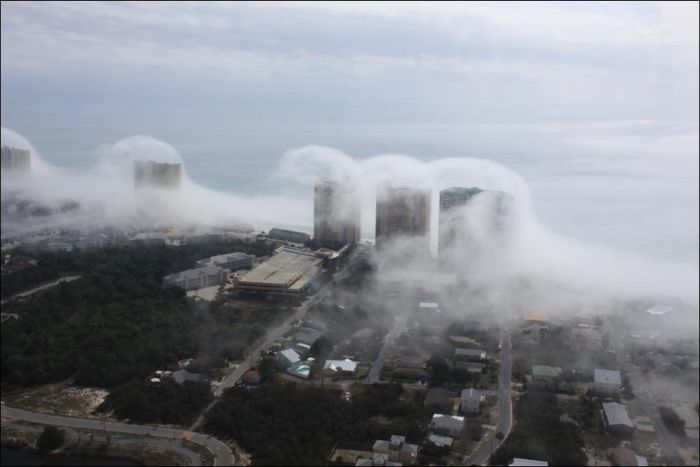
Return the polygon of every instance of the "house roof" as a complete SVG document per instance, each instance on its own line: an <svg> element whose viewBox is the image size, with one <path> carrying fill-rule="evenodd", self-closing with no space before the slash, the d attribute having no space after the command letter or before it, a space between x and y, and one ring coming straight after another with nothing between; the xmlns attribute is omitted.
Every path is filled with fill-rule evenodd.
<svg viewBox="0 0 700 467"><path fill-rule="evenodd" d="M555 377L559 377L562 371L560 367L556 367L541 365L532 365L532 376Z"/></svg>
<svg viewBox="0 0 700 467"><path fill-rule="evenodd" d="M358 362L348 359L342 360L327 360L324 365L324 369L329 369L333 371L355 372Z"/></svg>
<svg viewBox="0 0 700 467"><path fill-rule="evenodd" d="M487 355L486 351L481 349L463 348L455 348L455 356L459 356L472 357L476 358L485 359Z"/></svg>
<svg viewBox="0 0 700 467"><path fill-rule="evenodd" d="M187 381L196 382L202 381L204 379L201 375L184 370L183 369L172 372L172 377L175 382L179 384L182 384Z"/></svg>
<svg viewBox="0 0 700 467"><path fill-rule="evenodd" d="M595 369L594 374L594 383L602 383L620 385L621 383L621 379L620 372L615 370Z"/></svg>
<svg viewBox="0 0 700 467"><path fill-rule="evenodd" d="M476 399L481 400L482 395L481 391L477 390L473 388L470 388L462 390L460 398L463 401Z"/></svg>
<svg viewBox="0 0 700 467"><path fill-rule="evenodd" d="M317 340L319 339L322 334L322 332L316 329L310 327L302 326L297 331L294 337L296 341L306 344L311 345Z"/></svg>
<svg viewBox="0 0 700 467"><path fill-rule="evenodd" d="M461 431L464 425L464 417L460 416L449 415L443 414L433 414L431 422L431 427L438 429L440 428L445 429L452 431Z"/></svg>
<svg viewBox="0 0 700 467"><path fill-rule="evenodd" d="M310 376L310 372L311 370L310 366L307 362L303 361L298 361L285 370L285 371L293 376L296 376L301 378L306 379Z"/></svg>
<svg viewBox="0 0 700 467"><path fill-rule="evenodd" d="M300 361L300 356L294 349L288 348L278 352L278 355L281 355L286 359L292 364L293 364Z"/></svg>
<svg viewBox="0 0 700 467"><path fill-rule="evenodd" d="M608 402L602 404L606 419L610 426L621 425L634 428L634 425L630 418L624 405L616 402Z"/></svg>
<svg viewBox="0 0 700 467"><path fill-rule="evenodd" d="M451 446L453 442L453 438L446 436L442 436L434 434L432 434L428 437L428 441L439 447L450 446Z"/></svg>
<svg viewBox="0 0 700 467"><path fill-rule="evenodd" d="M435 404L438 405L452 403L451 399L455 394L443 388L430 388L426 394L424 402L426 406Z"/></svg>

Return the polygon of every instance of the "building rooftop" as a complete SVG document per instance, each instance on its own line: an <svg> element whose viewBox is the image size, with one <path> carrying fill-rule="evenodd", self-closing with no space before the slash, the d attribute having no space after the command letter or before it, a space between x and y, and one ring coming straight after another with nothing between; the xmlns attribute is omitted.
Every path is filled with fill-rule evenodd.
<svg viewBox="0 0 700 467"><path fill-rule="evenodd" d="M594 374L594 383L601 383L619 385L621 384L621 376L619 371L613 370L599 369L595 369Z"/></svg>
<svg viewBox="0 0 700 467"><path fill-rule="evenodd" d="M355 372L358 362L348 359L342 360L327 360L324 365L324 369L329 369L333 371Z"/></svg>
<svg viewBox="0 0 700 467"><path fill-rule="evenodd" d="M634 429L634 425L629 416L627 412L626 407L622 404L614 402L607 402L602 404L606 419L611 426L618 425L623 425Z"/></svg>
<svg viewBox="0 0 700 467"><path fill-rule="evenodd" d="M293 285L305 276L311 276L315 275L321 267L322 259L316 256L313 252L286 247L282 247L270 258L239 278L239 284L262 284L267 286L290 287Z"/></svg>
<svg viewBox="0 0 700 467"><path fill-rule="evenodd" d="M428 437L428 441L439 447L452 446L453 440L453 438L446 436L442 436L434 434L432 434Z"/></svg>
<svg viewBox="0 0 700 467"><path fill-rule="evenodd" d="M455 357L472 357L476 358L485 359L488 353L484 350L479 349L461 348L455 348Z"/></svg>
<svg viewBox="0 0 700 467"><path fill-rule="evenodd" d="M553 378L559 377L562 371L560 367L556 367L541 365L532 365L532 375L542 377L555 377Z"/></svg>
<svg viewBox="0 0 700 467"><path fill-rule="evenodd" d="M462 390L460 398L462 400L477 399L481 400L482 395L481 391L478 390L473 388L470 388Z"/></svg>

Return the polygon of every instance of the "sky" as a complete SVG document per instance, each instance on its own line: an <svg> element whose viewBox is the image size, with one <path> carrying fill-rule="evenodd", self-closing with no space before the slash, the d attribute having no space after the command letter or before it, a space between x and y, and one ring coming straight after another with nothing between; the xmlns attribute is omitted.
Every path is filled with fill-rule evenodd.
<svg viewBox="0 0 700 467"><path fill-rule="evenodd" d="M286 150L312 145L335 147L359 160L386 153L404 153L423 161L464 157L489 159L515 170L529 185L536 214L548 228L570 237L681 263L698 264L698 2L358 3L245 3L124 3L2 2L1 124L27 137L48 163L82 171L97 165L101 148L134 135L150 135L173 146L182 156L191 177L203 186L232 192L277 190L274 175Z"/></svg>

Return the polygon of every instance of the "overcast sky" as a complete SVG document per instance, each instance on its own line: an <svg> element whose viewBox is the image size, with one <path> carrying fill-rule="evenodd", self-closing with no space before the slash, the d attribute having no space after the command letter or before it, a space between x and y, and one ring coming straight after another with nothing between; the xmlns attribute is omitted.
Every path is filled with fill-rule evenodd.
<svg viewBox="0 0 700 467"><path fill-rule="evenodd" d="M249 175L248 181L262 176L254 171L273 167L284 149L310 144L332 145L360 158L383 152L402 152L421 158L465 156L491 158L517 169L531 185L537 210L547 224L564 233L619 246L631 241L633 249L682 260L698 263L698 2L512 3L243 3L92 3L2 2L2 125L25 135L50 163L80 168L94 164L96 147L135 134L150 134L177 147L194 178L203 184L225 189L237 179L222 176L222 164ZM266 160L251 169L252 157Z"/></svg>

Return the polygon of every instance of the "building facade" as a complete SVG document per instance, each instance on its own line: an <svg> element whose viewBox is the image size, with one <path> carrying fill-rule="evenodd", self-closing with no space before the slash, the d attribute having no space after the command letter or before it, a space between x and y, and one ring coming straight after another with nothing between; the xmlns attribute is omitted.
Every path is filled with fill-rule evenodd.
<svg viewBox="0 0 700 467"><path fill-rule="evenodd" d="M430 191L401 187L395 187L385 184L379 186L377 191L376 212L376 228L375 232L376 244L379 248L388 240L399 236L418 237L425 237L427 245L430 231L430 201L431 195Z"/></svg>
<svg viewBox="0 0 700 467"><path fill-rule="evenodd" d="M349 181L341 182L325 179L317 182L314 188L314 238L320 246L334 249L338 249L345 245L354 243L360 240L361 209L359 196L354 187Z"/></svg>
<svg viewBox="0 0 700 467"><path fill-rule="evenodd" d="M3 146L0 150L1 158L1 165L0 165L2 172L8 171L17 172L29 172L30 170L31 158L29 150L16 148L7 146Z"/></svg>
<svg viewBox="0 0 700 467"><path fill-rule="evenodd" d="M470 188L454 187L440 191L439 206L439 225L438 248L438 255L443 256L449 250L462 235L462 231L464 227L464 220L460 208L467 205L470 199L483 191L475 187Z"/></svg>
<svg viewBox="0 0 700 467"><path fill-rule="evenodd" d="M201 268L191 269L168 275L163 278L163 286L174 286L179 287L185 290L192 290L222 284L226 282L228 278L228 271L222 268L214 266L207 266Z"/></svg>
<svg viewBox="0 0 700 467"><path fill-rule="evenodd" d="M182 164L178 163L162 163L151 161L134 161L134 184L136 188L151 187L174 189L179 188L181 183L182 169Z"/></svg>

